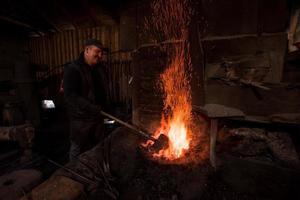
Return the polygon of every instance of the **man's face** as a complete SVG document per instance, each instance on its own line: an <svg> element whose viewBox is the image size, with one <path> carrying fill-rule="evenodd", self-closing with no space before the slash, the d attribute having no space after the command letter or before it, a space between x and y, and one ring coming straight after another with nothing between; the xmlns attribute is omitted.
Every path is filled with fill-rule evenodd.
<svg viewBox="0 0 300 200"><path fill-rule="evenodd" d="M101 49L93 45L86 47L85 50L84 54L85 60L86 61L88 65L93 66L97 64L101 61L102 57L102 53L103 53Z"/></svg>

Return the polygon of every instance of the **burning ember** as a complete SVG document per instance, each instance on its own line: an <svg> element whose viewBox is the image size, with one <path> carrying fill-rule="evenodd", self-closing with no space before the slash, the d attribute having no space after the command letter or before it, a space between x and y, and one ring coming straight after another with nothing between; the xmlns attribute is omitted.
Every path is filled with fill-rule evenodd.
<svg viewBox="0 0 300 200"><path fill-rule="evenodd" d="M190 124L191 118L191 112L192 108L191 104L190 83L189 85L190 73L190 59L188 39L188 27L190 20L190 12L186 0L156 0L151 5L153 12L150 18L146 22L146 29L149 29L154 37L166 40L173 40L178 41L172 49L168 49L168 61L166 69L160 76L159 82L164 95L164 105L161 122L161 126L154 132L154 137L158 138L160 134L165 134L169 139L169 145L167 149L164 149L152 155L156 158L159 157L169 160L174 160L183 157L186 151L190 149L191 135Z"/></svg>

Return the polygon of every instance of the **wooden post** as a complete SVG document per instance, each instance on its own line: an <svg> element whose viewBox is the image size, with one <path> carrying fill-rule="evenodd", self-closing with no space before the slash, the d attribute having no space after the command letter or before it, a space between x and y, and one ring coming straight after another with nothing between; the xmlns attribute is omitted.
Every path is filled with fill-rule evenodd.
<svg viewBox="0 0 300 200"><path fill-rule="evenodd" d="M212 118L211 120L210 137L210 160L211 164L215 169L216 167L216 141L218 129L218 119L216 118Z"/></svg>

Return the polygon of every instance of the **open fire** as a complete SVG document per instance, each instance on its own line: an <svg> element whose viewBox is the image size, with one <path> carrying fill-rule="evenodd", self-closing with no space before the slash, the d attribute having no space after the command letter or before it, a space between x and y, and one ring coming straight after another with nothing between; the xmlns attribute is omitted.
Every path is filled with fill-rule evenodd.
<svg viewBox="0 0 300 200"><path fill-rule="evenodd" d="M164 105L160 127L154 132L154 137L158 138L160 134L165 134L169 139L169 145L167 149L160 150L158 153L154 153L152 157L159 158L163 158L167 160L174 160L183 157L186 151L190 149L191 135L191 112L192 108L191 104L190 83L190 59L188 39L188 27L190 20L190 14L188 5L186 0L157 0L152 3L151 7L153 12L150 18L146 20L146 30L147 28L155 39L165 40L178 41L173 48L167 50L168 54L168 59L167 66L164 72L160 75L159 84L164 96ZM147 145L151 145L150 141Z"/></svg>
<svg viewBox="0 0 300 200"><path fill-rule="evenodd" d="M161 126L155 133L154 137L158 137L162 133L168 136L169 140L169 148L162 150L157 154L153 154L155 156L163 157L169 160L173 160L181 157L184 153L184 151L188 150L190 145L190 137L191 131L190 131L191 107L191 99L189 82L185 68L185 52L183 46L179 45L179 47L176 47L175 54L171 57L171 61L169 65L165 71L160 75L161 86L163 90L164 94L164 111L162 115Z"/></svg>

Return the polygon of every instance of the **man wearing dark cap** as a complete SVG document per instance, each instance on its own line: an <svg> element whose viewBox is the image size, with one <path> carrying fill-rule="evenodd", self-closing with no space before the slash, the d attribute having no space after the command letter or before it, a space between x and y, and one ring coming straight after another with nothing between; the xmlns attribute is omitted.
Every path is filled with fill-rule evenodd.
<svg viewBox="0 0 300 200"><path fill-rule="evenodd" d="M78 155L96 145L104 136L103 118L100 113L101 109L106 110L108 107L108 101L107 83L105 75L107 74L104 67L101 63L103 51L103 46L100 41L93 39L85 41L84 50L77 60L66 66L64 70L64 96L70 118L70 137L71 141L70 154L70 160L74 160Z"/></svg>

